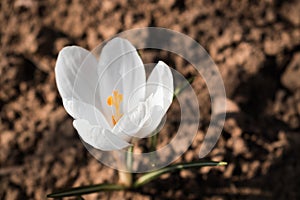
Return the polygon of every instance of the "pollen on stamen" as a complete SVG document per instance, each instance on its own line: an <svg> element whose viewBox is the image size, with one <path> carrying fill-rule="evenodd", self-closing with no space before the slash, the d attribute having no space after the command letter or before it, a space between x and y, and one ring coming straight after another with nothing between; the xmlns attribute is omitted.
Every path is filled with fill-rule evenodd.
<svg viewBox="0 0 300 200"><path fill-rule="evenodd" d="M111 96L110 95L107 99L107 104L110 106L114 105L113 104L113 97Z"/></svg>
<svg viewBox="0 0 300 200"><path fill-rule="evenodd" d="M123 95L119 93L118 96L119 103L120 102L124 101L123 100Z"/></svg>
<svg viewBox="0 0 300 200"><path fill-rule="evenodd" d="M113 96L118 96L119 92L116 90L113 91Z"/></svg>
<svg viewBox="0 0 300 200"><path fill-rule="evenodd" d="M112 118L113 125L116 125L117 121L115 119L113 115Z"/></svg>
<svg viewBox="0 0 300 200"><path fill-rule="evenodd" d="M114 126L123 115L124 114L120 113L120 105L123 100L123 95L116 90L114 90L112 95L107 98L107 103L109 106L113 106L115 108L115 112L113 113L116 113L112 115L112 122Z"/></svg>

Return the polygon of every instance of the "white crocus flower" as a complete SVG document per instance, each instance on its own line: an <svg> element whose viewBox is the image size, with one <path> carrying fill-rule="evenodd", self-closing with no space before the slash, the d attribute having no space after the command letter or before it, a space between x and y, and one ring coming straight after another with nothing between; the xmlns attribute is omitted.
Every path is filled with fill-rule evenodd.
<svg viewBox="0 0 300 200"><path fill-rule="evenodd" d="M118 150L130 146L130 138L135 137L143 138L149 136L157 127L170 106L173 96L173 76L168 66L164 62L159 61L146 81L146 78L144 66L136 50L127 40L119 38L114 38L105 45L101 52L99 62L89 51L77 46L65 47L59 53L55 69L57 87L62 98L64 107L68 113L74 118L73 125L78 132L80 136L85 142L98 149L105 151Z"/></svg>

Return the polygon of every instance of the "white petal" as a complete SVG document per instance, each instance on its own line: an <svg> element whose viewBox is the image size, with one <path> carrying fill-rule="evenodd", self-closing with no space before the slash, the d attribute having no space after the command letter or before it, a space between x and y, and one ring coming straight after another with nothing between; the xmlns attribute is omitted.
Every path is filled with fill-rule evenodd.
<svg viewBox="0 0 300 200"><path fill-rule="evenodd" d="M99 95L95 98L95 93L97 85L98 76L97 71L97 61L95 57L88 51L80 47L76 46L69 46L71 47L66 47L61 50L58 56L55 69L56 81L59 92L62 98L70 99L74 98L76 99L92 105L94 104L94 99L99 99Z"/></svg>
<svg viewBox="0 0 300 200"><path fill-rule="evenodd" d="M150 109L150 116L144 124L143 126L134 136L139 138L143 138L147 137L152 134L159 125L162 120L163 117L165 113L162 107L158 106L155 106Z"/></svg>
<svg viewBox="0 0 300 200"><path fill-rule="evenodd" d="M173 78L172 73L168 65L161 61L159 61L151 73L148 79L146 86L146 97L153 95L152 101L150 101L150 107L156 106L160 106L166 113L173 100L174 89L173 84Z"/></svg>
<svg viewBox="0 0 300 200"><path fill-rule="evenodd" d="M164 62L160 61L158 63L153 70L148 79L146 85L146 97L150 96L152 93L153 97L150 103L150 107L156 106L160 106L164 110L164 114L168 109L173 99L173 77L171 71L167 65Z"/></svg>
<svg viewBox="0 0 300 200"><path fill-rule="evenodd" d="M91 126L88 122L88 121L81 119L77 119L79 120L74 120L73 125L75 127L79 134L82 139L87 143L95 148L105 151L119 150L129 146L132 145L121 139L107 129L104 129L98 126Z"/></svg>
<svg viewBox="0 0 300 200"><path fill-rule="evenodd" d="M173 77L171 71L167 65L161 61L155 66L155 67L149 77L147 82L146 89L146 95L149 101L147 105L148 105L150 111L150 116L144 124L142 128L135 135L135 137L143 138L149 136L157 128L161 121L163 117L166 113L173 99Z"/></svg>
<svg viewBox="0 0 300 200"><path fill-rule="evenodd" d="M64 98L63 99L63 103L64 107L68 113L69 114L75 119L84 119L88 121L91 125L100 125L102 128L106 129L110 129L110 126L103 115L98 109L91 105L74 99L69 100Z"/></svg>
<svg viewBox="0 0 300 200"><path fill-rule="evenodd" d="M147 106L147 103L143 102L140 102L138 106L137 106L130 112L125 114L118 122L114 127L112 130L113 133L126 140L128 140L137 133L142 128L144 124L150 116L149 110Z"/></svg>
<svg viewBox="0 0 300 200"><path fill-rule="evenodd" d="M112 95L113 90L117 90L123 94L123 101L121 105L121 110L123 114L131 110L137 105L139 101L144 100L145 96L145 71L144 66L135 48L131 45L129 41L119 38L114 38L106 44L102 50L99 62L99 66L98 71L100 78L99 77L101 104L101 111L105 113L105 116L112 116L112 109L107 105L106 101L108 96Z"/></svg>

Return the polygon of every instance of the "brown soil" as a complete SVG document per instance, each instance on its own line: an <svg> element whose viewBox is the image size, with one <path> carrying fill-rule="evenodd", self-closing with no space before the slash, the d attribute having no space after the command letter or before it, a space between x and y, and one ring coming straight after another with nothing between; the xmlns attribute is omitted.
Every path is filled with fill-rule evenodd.
<svg viewBox="0 0 300 200"><path fill-rule="evenodd" d="M42 0L0 0L1 43L0 64L0 180L0 199L45 199L46 194L56 189L93 183L112 182L116 180L116 171L100 164L85 149L72 125L72 120L64 111L55 83L54 68L58 52L64 46L74 44L82 46L90 50L106 39L121 31L133 28L149 26L159 26L182 32L198 41L210 54L219 67L225 83L228 100L228 114L223 133L217 145L206 159L225 160L230 164L226 167L194 169L166 175L136 191L86 195L85 199L100 199L108 197L112 199L201 199L209 200L234 199L300 199L299 185L300 167L299 157L300 141L300 1L281 1L277 0L249 1L182 1L178 0L126 1ZM179 161L198 160L197 155L209 117L209 99L203 81L197 78L193 84L199 97L201 113L203 117L198 135L190 149ZM191 67L178 59L173 60L163 53L161 59L174 64L178 70L188 77L194 73ZM169 115L172 121L172 110Z"/></svg>

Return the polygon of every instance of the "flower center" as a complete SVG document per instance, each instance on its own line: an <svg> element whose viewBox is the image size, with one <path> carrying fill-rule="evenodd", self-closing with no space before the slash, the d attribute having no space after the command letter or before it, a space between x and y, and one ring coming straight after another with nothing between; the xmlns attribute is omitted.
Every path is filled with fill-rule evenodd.
<svg viewBox="0 0 300 200"><path fill-rule="evenodd" d="M120 105L123 99L123 95L116 90L114 90L112 95L107 98L107 103L109 106L113 106L115 109L115 113L116 114L112 115L112 120L114 126L119 120L122 116L123 114L120 113Z"/></svg>

